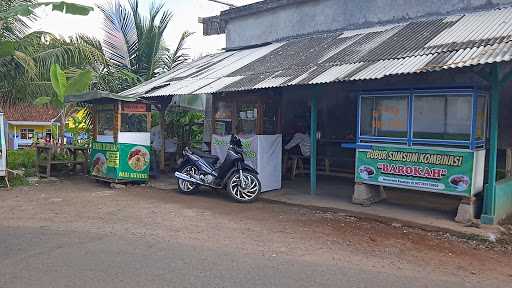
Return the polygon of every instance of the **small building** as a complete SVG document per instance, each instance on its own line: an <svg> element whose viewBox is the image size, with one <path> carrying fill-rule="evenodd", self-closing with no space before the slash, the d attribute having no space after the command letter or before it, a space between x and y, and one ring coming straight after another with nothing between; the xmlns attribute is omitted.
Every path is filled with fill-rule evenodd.
<svg viewBox="0 0 512 288"><path fill-rule="evenodd" d="M459 217L463 214L478 218L485 224L496 223L512 212L512 124L510 111L512 104L512 0L464 1L453 0L437 1L401 1L399 6L392 0L268 0L223 11L220 15L200 19L205 35L226 34L226 51L197 59L123 93L124 96L144 97L153 101L167 101L175 95L212 94L212 103L206 103L206 126L209 132L212 151L221 155L225 135L237 134L246 139L250 161L260 173L263 188L267 182L269 190L281 188L281 172L289 163L285 144L299 131L309 135L307 155L293 155L292 172L298 168L308 174L311 194L319 193L319 174L337 175L333 186L340 191L353 191L352 201L356 203L371 203L385 197L385 191L399 189L413 202L420 198L407 195L440 195L440 202L457 198Z"/></svg>
<svg viewBox="0 0 512 288"><path fill-rule="evenodd" d="M7 123L7 130L6 136L8 145L8 149L17 149L32 146L35 141L52 141L52 127L59 125L59 116L60 112L55 108L48 106L39 106L31 104L4 104L0 109L4 112L5 120Z"/></svg>

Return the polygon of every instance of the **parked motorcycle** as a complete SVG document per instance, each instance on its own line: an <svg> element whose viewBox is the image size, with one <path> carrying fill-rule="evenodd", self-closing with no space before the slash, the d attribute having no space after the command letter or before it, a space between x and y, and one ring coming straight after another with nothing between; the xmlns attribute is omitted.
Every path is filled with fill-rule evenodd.
<svg viewBox="0 0 512 288"><path fill-rule="evenodd" d="M261 193L261 183L258 177L258 172L253 168L244 162L242 141L236 136L232 135L230 141L225 160L219 165L217 165L219 158L214 155L210 155L200 151L185 148L183 152L184 157L179 165L175 175L178 180L178 189L181 193L188 194L193 194L198 192L201 186L219 189L225 189L234 200L238 202L246 203L255 201Z"/></svg>

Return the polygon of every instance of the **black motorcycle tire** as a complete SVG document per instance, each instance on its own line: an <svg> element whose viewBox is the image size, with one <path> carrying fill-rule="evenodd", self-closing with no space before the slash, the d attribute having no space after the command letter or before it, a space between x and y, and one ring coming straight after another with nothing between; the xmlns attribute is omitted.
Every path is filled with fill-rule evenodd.
<svg viewBox="0 0 512 288"><path fill-rule="evenodd" d="M242 199L236 196L235 191L233 191L231 184L233 180L233 178L237 177L239 175L238 172L233 173L229 178L227 182L226 189L229 195L235 202L242 203L251 203L257 200L259 197L261 193L261 183L259 179L256 174L245 171L242 173L251 175L257 182L258 187L257 192L255 196L249 199Z"/></svg>
<svg viewBox="0 0 512 288"><path fill-rule="evenodd" d="M196 184L190 183L186 181L182 180L178 179L178 192L182 194L189 195L193 195L198 193L199 191L200 190L198 185ZM196 169L193 165L188 165L179 169L178 172L185 174L187 174L186 171L192 167L193 167ZM192 189L188 190L187 189L183 189L181 182L182 181L184 182L182 183L189 183L192 187Z"/></svg>

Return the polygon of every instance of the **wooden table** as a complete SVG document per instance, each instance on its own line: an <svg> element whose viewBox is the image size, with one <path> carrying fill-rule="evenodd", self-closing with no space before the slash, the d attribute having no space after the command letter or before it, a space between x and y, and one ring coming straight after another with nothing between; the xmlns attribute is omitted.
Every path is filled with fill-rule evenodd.
<svg viewBox="0 0 512 288"><path fill-rule="evenodd" d="M88 170L88 165L89 149L85 147L73 146L69 146L57 147L53 145L37 145L36 148L36 172L38 177L51 177L51 171L52 165L63 164L71 164L73 168L73 172L76 172L78 164L82 169L83 174L87 176ZM66 152L70 155L72 159L68 160L55 160L55 154L59 149ZM41 175L41 167L45 168L45 173ZM79 160L78 157L81 153L83 157L83 160ZM43 154L44 155L46 159L42 159Z"/></svg>

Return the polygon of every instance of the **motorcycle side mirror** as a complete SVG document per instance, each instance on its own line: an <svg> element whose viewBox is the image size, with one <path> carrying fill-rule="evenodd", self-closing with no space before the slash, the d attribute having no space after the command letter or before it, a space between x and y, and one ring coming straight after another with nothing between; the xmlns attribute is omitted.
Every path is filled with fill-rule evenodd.
<svg viewBox="0 0 512 288"><path fill-rule="evenodd" d="M238 147L241 147L242 145L240 138L235 135L232 135L230 141L230 145Z"/></svg>

